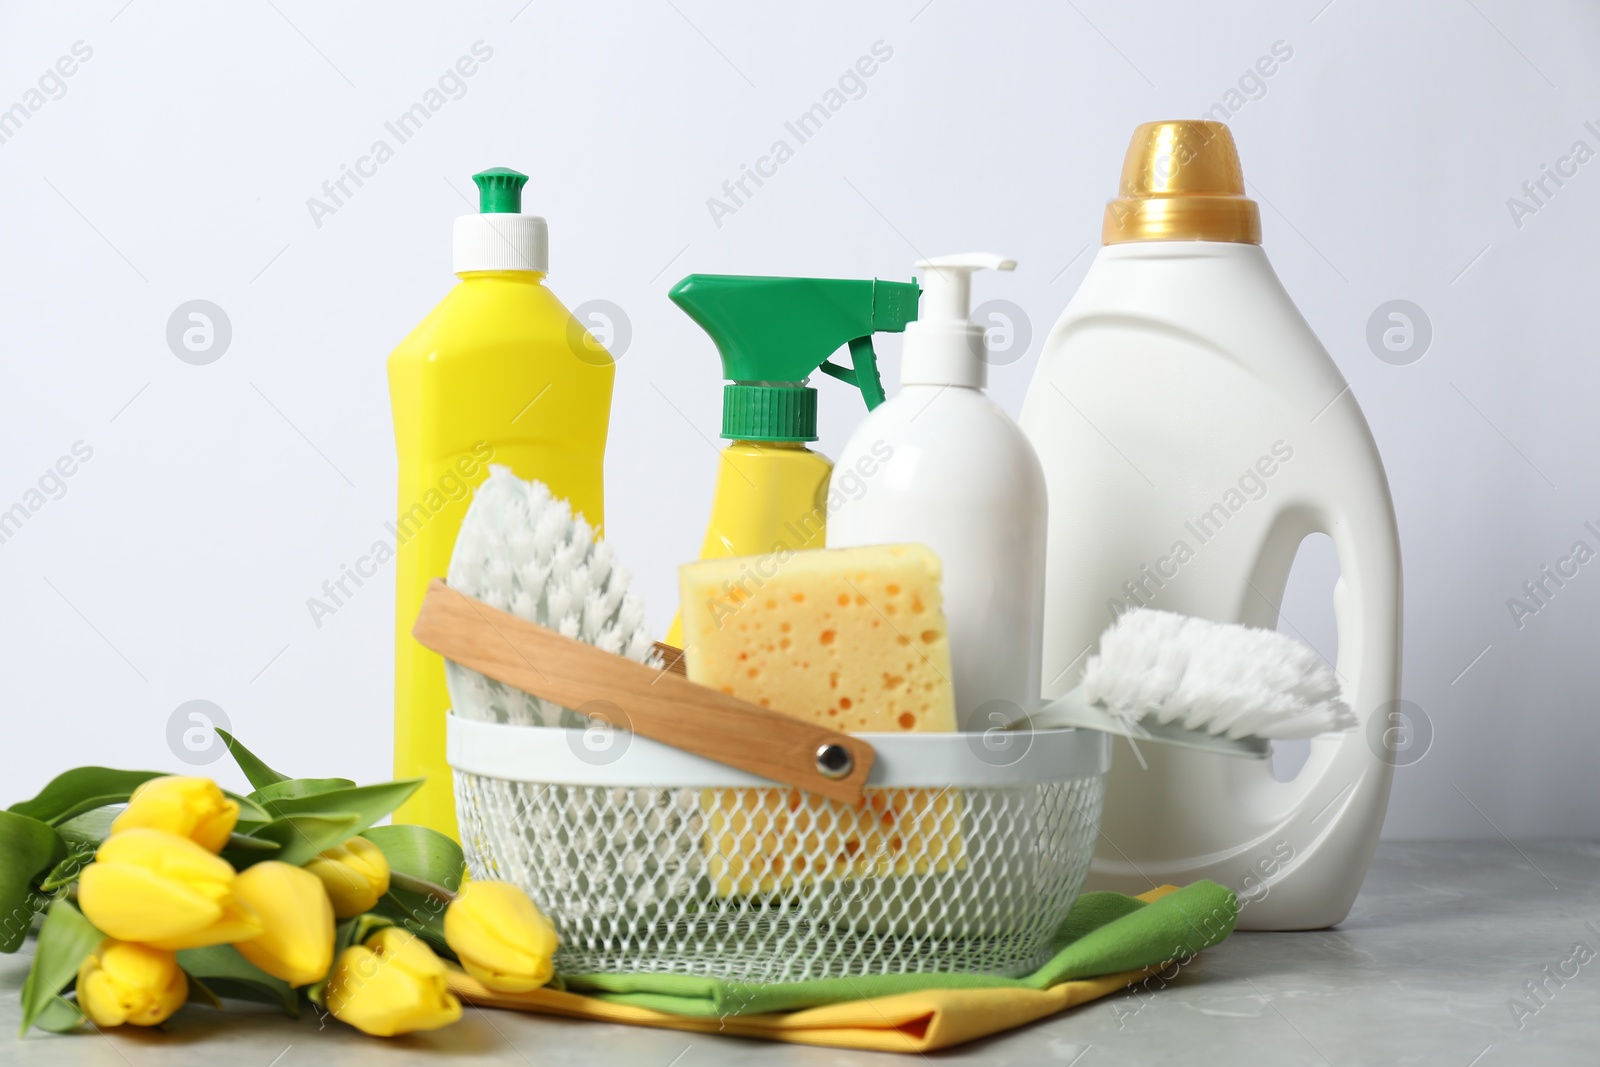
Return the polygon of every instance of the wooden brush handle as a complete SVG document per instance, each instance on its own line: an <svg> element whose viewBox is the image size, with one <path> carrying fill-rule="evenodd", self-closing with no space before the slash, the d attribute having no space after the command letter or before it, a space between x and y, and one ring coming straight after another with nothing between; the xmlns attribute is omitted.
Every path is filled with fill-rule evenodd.
<svg viewBox="0 0 1600 1067"><path fill-rule="evenodd" d="M463 666L522 691L581 712L585 704L601 701L620 710L628 722L614 723L640 735L768 779L848 803L859 804L875 754L869 742L774 712L690 681L676 673L639 664L493 608L435 579L430 585L412 633L422 645ZM848 764L847 773L824 773L825 752L835 765Z"/></svg>
<svg viewBox="0 0 1600 1067"><path fill-rule="evenodd" d="M684 650L665 642L658 641L654 643L654 651L661 657L662 669L681 676L687 676L686 658Z"/></svg>

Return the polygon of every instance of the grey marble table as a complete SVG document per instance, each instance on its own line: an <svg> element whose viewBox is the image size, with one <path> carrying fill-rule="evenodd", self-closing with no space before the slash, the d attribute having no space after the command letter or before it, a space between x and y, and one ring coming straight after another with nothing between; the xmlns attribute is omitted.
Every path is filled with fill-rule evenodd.
<svg viewBox="0 0 1600 1067"><path fill-rule="evenodd" d="M1157 992L1132 991L1087 1005L1011 1034L925 1057L938 1062L1032 1065L1197 1064L1329 1065L1436 1064L1452 1067L1496 1067L1508 1064L1600 1064L1600 843L1427 842L1383 844L1351 917L1337 929L1300 934L1239 934L1198 959ZM389 1041L367 1038L334 1022L324 1028L310 1015L297 1022L245 1009L225 1015L192 1008L161 1031L134 1030L57 1036L37 1032L18 1042L17 994L27 966L27 951L0 959L0 1064L28 1067L72 1064L111 1067L278 1067L456 1063L527 1065L627 1064L631 1067L708 1067L737 1064L805 1065L916 1062L916 1058L799 1047L470 1009L461 1023L442 1032Z"/></svg>

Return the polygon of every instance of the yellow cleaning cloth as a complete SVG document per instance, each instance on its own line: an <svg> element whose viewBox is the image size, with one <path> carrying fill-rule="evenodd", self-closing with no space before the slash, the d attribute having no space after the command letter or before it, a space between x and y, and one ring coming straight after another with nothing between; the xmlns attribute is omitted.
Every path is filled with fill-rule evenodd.
<svg viewBox="0 0 1600 1067"><path fill-rule="evenodd" d="M521 994L498 994L490 991L462 972L451 972L451 989L464 1000L482 1006L514 1009L593 1020L788 1042L886 1052L919 1053L946 1048L1012 1029L1121 990L1159 967L1090 979L1066 982L1042 991L1020 989L936 990L849 1002L795 1012L720 1018L689 1017L548 989Z"/></svg>
<svg viewBox="0 0 1600 1067"><path fill-rule="evenodd" d="M686 1016L547 988L516 995L492 992L462 972L451 970L451 989L472 1004L571 1017L703 1033L715 1033L795 1043L902 1053L920 1053L950 1047L1012 1029L1123 989L1165 965L1063 982L1041 990L1010 987L979 989L937 989L856 1000L791 1012L713 1017ZM1150 903L1178 890L1175 886L1164 886L1136 898Z"/></svg>

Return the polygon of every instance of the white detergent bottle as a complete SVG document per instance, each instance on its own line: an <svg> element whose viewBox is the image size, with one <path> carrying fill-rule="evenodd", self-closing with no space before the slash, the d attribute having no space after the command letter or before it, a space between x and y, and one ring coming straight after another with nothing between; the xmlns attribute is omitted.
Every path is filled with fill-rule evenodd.
<svg viewBox="0 0 1600 1067"><path fill-rule="evenodd" d="M1321 929L1345 919L1365 876L1383 822L1393 770L1382 743L1399 692L1401 581L1398 537L1387 482L1373 438L1346 382L1281 285L1261 248L1259 210L1246 194L1233 137L1220 122L1147 123L1136 130L1122 172L1120 195L1106 208L1102 249L1045 345L1019 420L1044 464L1050 513L1044 641L1044 690L1052 698L1075 686L1099 635L1122 609L1144 605L1218 621L1274 628L1290 567L1304 537L1318 530L1331 536L1342 572L1333 594L1338 639L1337 672L1362 729L1312 741L1310 756L1296 779L1279 783L1268 763L1118 741L1090 886L1132 893L1206 877L1234 888L1242 901L1241 930Z"/></svg>
<svg viewBox="0 0 1600 1067"><path fill-rule="evenodd" d="M1037 455L1016 423L984 393L987 365L984 329L969 318L970 274L979 269L1013 270L1015 261L988 254L963 254L918 262L925 274L920 316L905 327L900 391L862 420L836 463L829 492L828 547L911 542L926 544L939 555L959 729L999 736L999 728L1037 708L1040 689L1046 508L1044 478ZM892 620L913 643L921 638L908 621Z"/></svg>

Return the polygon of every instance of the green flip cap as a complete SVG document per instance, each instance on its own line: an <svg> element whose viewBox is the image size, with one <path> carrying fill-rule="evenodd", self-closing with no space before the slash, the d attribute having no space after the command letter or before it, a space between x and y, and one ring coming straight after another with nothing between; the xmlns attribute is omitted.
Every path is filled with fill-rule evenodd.
<svg viewBox="0 0 1600 1067"><path fill-rule="evenodd" d="M920 289L916 282L694 274L682 279L668 294L714 341L722 360L725 380L722 438L740 440L796 442L816 441L816 390L804 383L818 369L859 389L870 411L885 400L871 339L875 332L901 332L916 316ZM828 361L833 352L848 345L852 365L847 367Z"/></svg>

